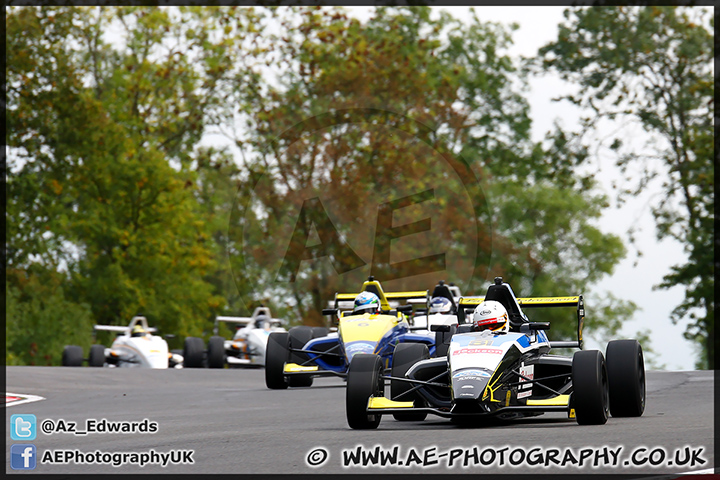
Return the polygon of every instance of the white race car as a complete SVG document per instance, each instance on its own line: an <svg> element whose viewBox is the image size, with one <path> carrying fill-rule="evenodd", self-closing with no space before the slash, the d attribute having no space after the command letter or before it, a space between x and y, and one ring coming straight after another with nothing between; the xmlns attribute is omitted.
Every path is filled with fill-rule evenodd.
<svg viewBox="0 0 720 480"><path fill-rule="evenodd" d="M94 325L94 331L110 331L119 333L109 349L99 344L92 345L87 360L83 355L82 347L71 345L65 347L62 357L62 366L81 366L85 360L92 367L140 367L164 369L169 368L183 368L183 359L182 355L170 352L166 341L163 337L151 334L157 330L148 326L146 317L141 316L135 316L127 327L107 325Z"/></svg>
<svg viewBox="0 0 720 480"><path fill-rule="evenodd" d="M447 285L443 280L440 280L433 290L428 300L427 310L419 310L413 317L413 326L416 328L429 328L434 325L451 325L457 323L458 305L459 301L462 296L461 292L458 286L451 284Z"/></svg>
<svg viewBox="0 0 720 480"><path fill-rule="evenodd" d="M202 345L202 339L195 337L186 338L185 351L187 356L186 367L196 367L223 368L226 364L231 367L255 366L260 367L265 366L265 357L268 340L270 333L287 331L283 326L284 320L272 317L269 308L262 306L256 308L251 317L219 316L215 320L214 334L209 340L207 350ZM220 322L235 324L237 330L230 341L218 335L218 326ZM200 352L204 354L202 360Z"/></svg>

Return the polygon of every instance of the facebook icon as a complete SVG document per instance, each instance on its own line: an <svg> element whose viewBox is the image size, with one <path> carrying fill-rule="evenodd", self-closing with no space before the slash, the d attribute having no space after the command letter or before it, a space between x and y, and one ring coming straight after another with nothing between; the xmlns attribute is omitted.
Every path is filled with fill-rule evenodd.
<svg viewBox="0 0 720 480"><path fill-rule="evenodd" d="M32 444L16 444L11 446L11 468L15 470L32 470L36 468L36 447Z"/></svg>

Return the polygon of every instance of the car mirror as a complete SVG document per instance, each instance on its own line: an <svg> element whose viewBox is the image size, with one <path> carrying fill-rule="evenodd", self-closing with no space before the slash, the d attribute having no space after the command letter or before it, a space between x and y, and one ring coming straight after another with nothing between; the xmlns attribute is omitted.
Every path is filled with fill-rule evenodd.
<svg viewBox="0 0 720 480"><path fill-rule="evenodd" d="M440 324L440 325L435 324L437 325L432 325L430 326L430 330L434 332L448 332L452 329L450 325L444 325Z"/></svg>
<svg viewBox="0 0 720 480"><path fill-rule="evenodd" d="M336 315L338 311L338 309L332 308L328 309L323 309L322 311L322 315Z"/></svg>
<svg viewBox="0 0 720 480"><path fill-rule="evenodd" d="M412 313L413 309L413 306L411 305L403 305L397 307L397 311L398 311L404 314L408 314Z"/></svg>
<svg viewBox="0 0 720 480"><path fill-rule="evenodd" d="M548 330L550 327L550 323L548 322L529 322L527 325L530 330Z"/></svg>

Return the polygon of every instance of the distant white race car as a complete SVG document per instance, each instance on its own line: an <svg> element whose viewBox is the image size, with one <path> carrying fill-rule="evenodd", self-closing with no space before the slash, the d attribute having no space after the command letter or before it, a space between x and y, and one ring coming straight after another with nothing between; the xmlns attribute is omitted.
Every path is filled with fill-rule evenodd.
<svg viewBox="0 0 720 480"><path fill-rule="evenodd" d="M269 308L262 306L255 309L251 317L219 316L215 320L214 334L209 340L207 350L202 345L202 339L195 337L186 338L185 350L187 358L185 367L196 367L223 368L226 364L231 367L247 367L254 366L261 367L265 365L265 356L269 335L273 332L285 332L284 320L272 317ZM218 326L220 322L235 324L237 328L233 338L229 340L217 335L218 331ZM203 358L197 353L203 351Z"/></svg>
<svg viewBox="0 0 720 480"><path fill-rule="evenodd" d="M88 358L84 358L82 348L74 345L66 346L63 352L62 361L62 366L81 366L86 361L90 367L139 367L163 369L170 368L183 368L183 356L179 354L170 352L166 341L163 337L151 334L157 330L148 326L146 317L141 316L135 316L127 327L107 325L94 325L94 331L110 331L119 333L109 349L99 344L91 345Z"/></svg>
<svg viewBox="0 0 720 480"><path fill-rule="evenodd" d="M459 300L462 296L461 292L458 286L451 284L447 285L443 280L440 280L433 290L429 298L427 311L419 310L417 314L413 316L413 327L418 328L423 327L429 329L433 325L449 325L457 323L457 313Z"/></svg>

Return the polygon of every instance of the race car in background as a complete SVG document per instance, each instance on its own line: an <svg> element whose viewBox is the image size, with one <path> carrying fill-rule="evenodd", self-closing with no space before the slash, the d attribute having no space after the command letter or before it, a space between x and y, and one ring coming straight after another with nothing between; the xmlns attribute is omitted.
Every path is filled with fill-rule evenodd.
<svg viewBox="0 0 720 480"><path fill-rule="evenodd" d="M323 310L323 314L337 319L336 331L329 332L323 327L300 326L291 328L288 332L270 333L267 349L265 376L267 388L284 389L288 387L311 386L314 377L334 375L344 377L352 357L360 353L375 353L385 368L392 368L392 353L397 344L412 343L422 344L433 354L435 350L435 334L427 330L415 332L408 322L408 317L413 311L413 303L401 305L400 300L408 301L417 300L417 305L427 305L428 291L384 292L380 283L371 276L363 285L361 292L371 292L380 299L380 313L353 315L352 308L354 299L361 293L336 293L333 308Z"/></svg>
<svg viewBox="0 0 720 480"><path fill-rule="evenodd" d="M185 344L184 354L188 356L185 367L189 368L206 366L210 368L223 368L226 364L231 367L261 367L265 365L265 357L269 334L273 332L286 332L287 330L282 326L286 321L277 318L273 318L268 307L260 306L255 309L251 317L221 316L216 317L213 335L209 340L207 349L204 348L202 339L194 337L187 337ZM233 324L237 327L232 339L228 340L217 335L219 323L228 323Z"/></svg>
<svg viewBox="0 0 720 480"><path fill-rule="evenodd" d="M458 323L458 316L459 302L462 296L459 287L453 284L447 284L441 279L433 290L427 303L427 308L416 311L412 319L411 324L417 329L429 329L434 325L445 325L449 326ZM449 342L450 336L443 331L436 332L436 349L433 356L442 356L446 355Z"/></svg>
<svg viewBox="0 0 720 480"><path fill-rule="evenodd" d="M597 425L606 423L608 416L619 417L641 416L644 412L646 391L644 362L642 348L636 340L615 340L608 343L605 355L596 350L583 350L582 333L585 311L582 295L561 297L516 298L510 286L497 277L485 297L461 298L458 311L459 324L450 326L438 325L431 328L436 331L446 331L452 335L447 356L431 358L424 344L400 344L395 347L392 369L389 376L382 358L375 354L360 354L353 357L347 373L346 417L350 427L356 429L377 429L382 415L391 414L398 420L423 420L429 413L448 418L455 422L491 416L506 419L540 415L546 412L563 412L581 424ZM577 313L577 341L550 342L545 332L551 323L530 322L521 308L574 307ZM479 306L490 300L500 303L506 312L509 324L508 331L477 331L478 325L465 321ZM581 349L570 357L549 354L552 347ZM385 381L390 383L389 396L385 393ZM473 314L479 316L485 314L484 310Z"/></svg>
<svg viewBox="0 0 720 480"><path fill-rule="evenodd" d="M88 358L84 358L82 347L72 345L66 346L62 352L62 366L82 366L83 362L87 362L90 367L139 367L163 369L170 368L183 368L183 356L169 351L165 338L153 334L157 329L148 326L147 319L143 316L134 316L127 327L108 325L94 325L94 331L109 331L118 333L109 349L100 344L91 345Z"/></svg>

